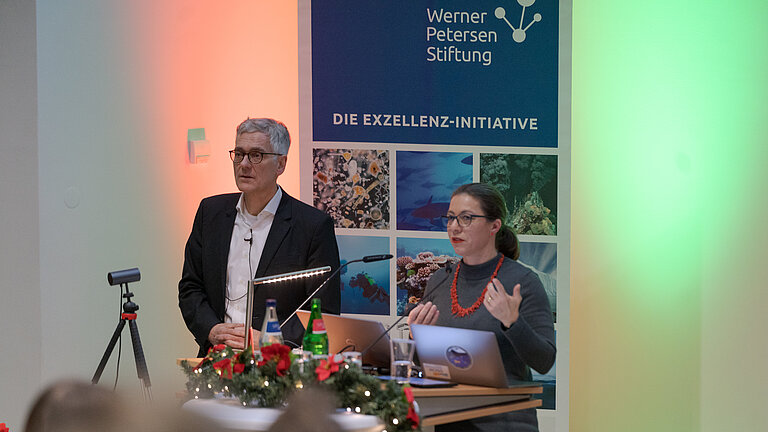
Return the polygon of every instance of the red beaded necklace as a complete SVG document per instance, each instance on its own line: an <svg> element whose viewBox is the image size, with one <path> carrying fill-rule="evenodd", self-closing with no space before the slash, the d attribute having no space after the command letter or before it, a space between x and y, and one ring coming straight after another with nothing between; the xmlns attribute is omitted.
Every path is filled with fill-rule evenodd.
<svg viewBox="0 0 768 432"><path fill-rule="evenodd" d="M464 308L458 303L457 288L456 289L458 275L460 268L460 261L457 265L454 277L451 286L451 309L453 314L462 317L470 315L476 311L480 306L483 303L487 289L487 284L478 298L470 308ZM504 255L502 254L491 277L491 281L496 277L504 259Z"/></svg>

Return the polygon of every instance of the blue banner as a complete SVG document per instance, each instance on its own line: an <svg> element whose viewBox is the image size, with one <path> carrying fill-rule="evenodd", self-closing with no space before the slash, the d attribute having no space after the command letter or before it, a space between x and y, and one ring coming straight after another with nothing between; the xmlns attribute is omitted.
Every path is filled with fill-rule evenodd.
<svg viewBox="0 0 768 432"><path fill-rule="evenodd" d="M557 147L558 97L558 6L553 1L465 1L453 0L433 1L393 0L382 1L325 0L313 2L311 14L312 30L312 114L314 141L371 142L536 147Z"/></svg>

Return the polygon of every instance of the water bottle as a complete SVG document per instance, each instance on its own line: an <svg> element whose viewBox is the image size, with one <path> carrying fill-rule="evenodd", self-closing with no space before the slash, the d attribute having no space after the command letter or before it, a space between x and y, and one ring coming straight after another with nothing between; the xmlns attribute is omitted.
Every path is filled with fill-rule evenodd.
<svg viewBox="0 0 768 432"><path fill-rule="evenodd" d="M266 299L266 312L261 330L260 347L262 347L274 344L283 344L284 341L276 311L276 299Z"/></svg>
<svg viewBox="0 0 768 432"><path fill-rule="evenodd" d="M302 343L304 351L310 351L315 356L323 355L328 356L328 337L322 317L320 299L316 298L312 300L311 311L309 319Z"/></svg>

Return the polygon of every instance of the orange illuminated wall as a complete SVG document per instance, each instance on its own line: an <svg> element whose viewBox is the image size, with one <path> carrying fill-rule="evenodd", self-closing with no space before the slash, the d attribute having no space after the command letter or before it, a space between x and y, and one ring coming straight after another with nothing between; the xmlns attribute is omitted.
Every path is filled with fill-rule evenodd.
<svg viewBox="0 0 768 432"><path fill-rule="evenodd" d="M172 185L171 190L178 191L178 195L170 198L185 209L190 221L200 197L235 190L227 150L232 149L235 126L247 117L271 117L284 121L293 136L287 171L279 180L287 192L298 197L298 102L297 7L295 2L230 1L225 3L176 1L133 1L120 23L127 38L125 48L136 62L129 64L126 74L137 85L134 111L146 117L140 122L147 125L146 137L155 143L148 161L157 175L156 181ZM211 143L212 155L207 165L190 165L186 158L186 133L189 128L205 128L206 137Z"/></svg>

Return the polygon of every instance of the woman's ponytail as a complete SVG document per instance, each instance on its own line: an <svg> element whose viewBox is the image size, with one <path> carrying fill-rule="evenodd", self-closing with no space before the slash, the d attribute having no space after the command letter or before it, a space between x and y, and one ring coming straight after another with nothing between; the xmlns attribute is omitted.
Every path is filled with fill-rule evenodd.
<svg viewBox="0 0 768 432"><path fill-rule="evenodd" d="M519 259L519 243L517 237L512 229L504 223L496 235L495 242L497 250L506 256L514 260Z"/></svg>

